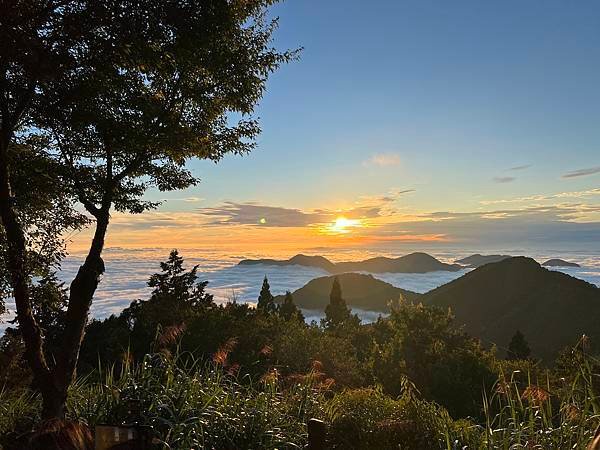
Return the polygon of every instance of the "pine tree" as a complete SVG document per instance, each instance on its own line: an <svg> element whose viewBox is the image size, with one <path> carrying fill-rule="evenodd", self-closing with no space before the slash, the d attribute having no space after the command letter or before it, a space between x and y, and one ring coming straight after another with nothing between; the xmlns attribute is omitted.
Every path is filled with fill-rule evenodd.
<svg viewBox="0 0 600 450"><path fill-rule="evenodd" d="M290 291L286 291L285 297L283 302L279 309L279 313L282 318L287 321L293 320L304 321L304 317L300 310L295 304L293 300L293 297Z"/></svg>
<svg viewBox="0 0 600 450"><path fill-rule="evenodd" d="M512 360L524 360L529 358L531 354L531 350L523 334L518 329L510 341L507 354L507 359Z"/></svg>
<svg viewBox="0 0 600 450"><path fill-rule="evenodd" d="M209 282L197 282L198 275L197 274L198 267L197 265L186 271L183 266L185 260L179 255L177 250L171 250L168 260L160 263L161 272L152 274L148 282L148 286L154 288L150 301L160 299L167 299L178 302L179 308L184 307L188 307L193 308L201 306L209 306L213 301L212 295L205 293L204 289Z"/></svg>
<svg viewBox="0 0 600 450"><path fill-rule="evenodd" d="M342 296L342 292L338 277L335 276L330 294L330 301L325 310L325 319L323 320L323 324L326 328L331 329L337 328L347 322L351 319L351 311L347 306L345 301Z"/></svg>
<svg viewBox="0 0 600 450"><path fill-rule="evenodd" d="M138 341L151 341L155 335L158 326L165 327L182 324L194 317L207 308L213 305L213 296L205 291L208 282L198 282L197 265L186 271L183 266L184 260L176 250L172 250L167 261L160 263L161 271L150 276L148 286L154 288L148 300L137 300L124 310L123 315L132 328L132 343L137 336Z"/></svg>
<svg viewBox="0 0 600 450"><path fill-rule="evenodd" d="M257 309L260 311L268 314L276 312L277 306L275 303L274 298L270 291L270 286L267 278L265 274L262 286L259 296L257 304Z"/></svg>

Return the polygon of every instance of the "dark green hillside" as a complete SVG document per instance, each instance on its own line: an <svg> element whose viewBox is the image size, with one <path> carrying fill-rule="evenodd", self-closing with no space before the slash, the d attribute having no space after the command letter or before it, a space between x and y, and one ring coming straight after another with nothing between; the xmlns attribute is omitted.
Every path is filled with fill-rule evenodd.
<svg viewBox="0 0 600 450"><path fill-rule="evenodd" d="M420 294L395 287L370 275L354 273L345 273L337 276L340 282L344 299L349 307L385 312L389 311L388 304L389 300L396 300L402 295L407 299L413 301L420 297ZM299 307L306 309L323 310L328 303L334 276L327 276L314 279L301 288L292 293L295 304ZM284 296L276 296L276 302L282 302Z"/></svg>
<svg viewBox="0 0 600 450"><path fill-rule="evenodd" d="M446 308L450 307L456 316L456 322L464 325L467 332L482 339L487 344L494 342L501 348L507 347L516 330L520 330L530 344L533 356L549 361L563 348L577 341L582 334L592 337L592 343L600 344L600 289L593 285L565 274L545 269L532 259L524 257L513 257L500 262L488 264L476 269L460 278L429 292L422 297L423 303Z"/></svg>

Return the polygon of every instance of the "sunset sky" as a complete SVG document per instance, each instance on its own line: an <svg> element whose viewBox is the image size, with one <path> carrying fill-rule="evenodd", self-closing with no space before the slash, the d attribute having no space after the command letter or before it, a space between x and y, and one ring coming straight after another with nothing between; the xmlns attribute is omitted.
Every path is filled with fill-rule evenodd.
<svg viewBox="0 0 600 450"><path fill-rule="evenodd" d="M288 0L272 10L281 20L275 43L280 49L304 47L300 61L285 66L270 79L267 93L256 112L264 129L254 153L244 157L227 157L218 164L196 161L189 165L202 182L195 188L173 193L150 192L147 198L166 200L158 210L137 216L114 214L107 245L133 247L189 247L274 248L298 250L320 247L411 244L430 242L499 247L527 243L589 246L600 241L600 3L552 1L454 2L430 1ZM74 237L73 248L83 245L84 233Z"/></svg>

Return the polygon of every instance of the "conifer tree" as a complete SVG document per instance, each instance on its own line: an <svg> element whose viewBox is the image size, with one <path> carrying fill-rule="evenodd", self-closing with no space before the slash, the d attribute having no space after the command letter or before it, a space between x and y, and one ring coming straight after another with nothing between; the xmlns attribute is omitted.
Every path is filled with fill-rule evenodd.
<svg viewBox="0 0 600 450"><path fill-rule="evenodd" d="M512 360L524 360L529 358L531 354L531 350L528 343L525 338L523 334L518 329L510 341L507 354L507 359Z"/></svg>
<svg viewBox="0 0 600 450"><path fill-rule="evenodd" d="M154 288L148 300L137 300L124 310L123 315L132 328L132 341L151 341L155 335L158 326L165 327L177 325L182 325L190 319L214 305L213 296L205 291L208 281L198 282L197 265L188 270L184 269L184 258L179 255L177 250L172 250L167 261L160 263L161 271L150 276L148 286Z"/></svg>
<svg viewBox="0 0 600 450"><path fill-rule="evenodd" d="M338 277L335 276L330 294L330 301L325 310L325 319L323 320L323 324L326 328L331 329L337 328L347 322L351 319L351 311L347 306L345 301L342 296L342 292Z"/></svg>
<svg viewBox="0 0 600 450"><path fill-rule="evenodd" d="M285 297L283 302L279 309L279 313L282 318L287 321L293 320L304 321L304 317L300 310L295 304L293 300L293 297L290 291L286 291Z"/></svg>
<svg viewBox="0 0 600 450"><path fill-rule="evenodd" d="M179 303L180 307L184 306L192 308L202 306L210 306L213 301L213 296L203 291L209 282L197 282L198 275L197 274L198 267L197 265L186 271L183 266L184 262L184 258L179 255L177 250L171 250L168 260L160 263L161 272L152 274L148 282L148 286L153 288L151 300L155 299L166 298Z"/></svg>
<svg viewBox="0 0 600 450"><path fill-rule="evenodd" d="M268 282L267 276L265 275L262 286L259 296L257 304L257 309L260 311L268 314L276 312L277 306L275 303L274 298L270 291L270 286Z"/></svg>

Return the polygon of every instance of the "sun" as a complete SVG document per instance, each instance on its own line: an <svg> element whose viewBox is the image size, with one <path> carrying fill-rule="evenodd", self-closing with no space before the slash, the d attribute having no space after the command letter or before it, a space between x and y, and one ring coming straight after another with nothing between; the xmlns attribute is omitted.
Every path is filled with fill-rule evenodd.
<svg viewBox="0 0 600 450"><path fill-rule="evenodd" d="M351 228L360 227L361 225L360 220L354 219L348 219L342 216L336 218L336 220L329 226L329 230L334 233L338 234L342 234L349 233Z"/></svg>

